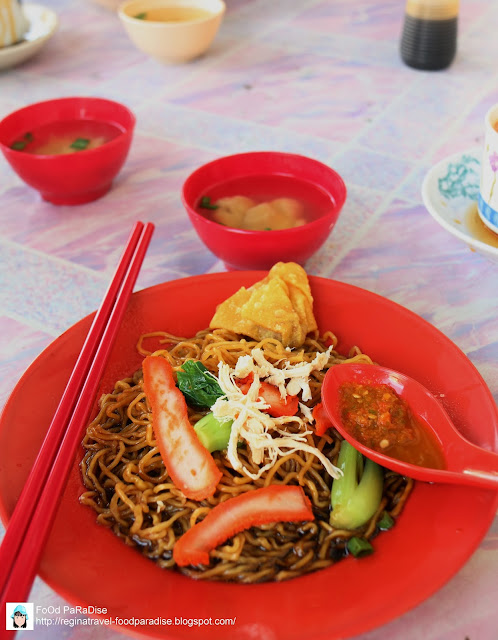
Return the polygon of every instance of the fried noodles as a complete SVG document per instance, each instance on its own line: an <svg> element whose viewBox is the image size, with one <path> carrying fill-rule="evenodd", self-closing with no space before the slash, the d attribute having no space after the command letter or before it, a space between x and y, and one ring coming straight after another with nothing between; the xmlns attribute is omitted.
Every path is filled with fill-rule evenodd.
<svg viewBox="0 0 498 640"><path fill-rule="evenodd" d="M300 451L282 457L256 480L232 469L224 452L214 452L213 457L223 475L213 496L201 502L188 499L171 482L154 439L150 412L143 389L142 372L138 371L131 377L117 382L113 391L101 397L99 413L88 427L83 443L86 452L80 465L86 490L79 500L96 511L98 523L108 527L127 544L139 548L142 553L163 568L174 568L194 578L249 583L287 579L330 566L344 556L347 540L354 535L369 539L378 534L377 522L385 510L393 516L399 515L414 482L389 471L385 472L382 503L370 522L357 531L336 530L329 523L331 479L315 455ZM254 527L237 534L210 554L210 566L176 567L173 558L173 548L177 539L219 503L247 491L275 483L300 485L311 501L316 520L305 523L279 523ZM335 352L337 338L329 332L320 337L317 333L308 337L302 348L289 351L277 340L251 341L227 330L203 330L191 339L179 338L163 332L148 333L140 338L137 347L142 355L149 355L146 344L156 339L164 344L154 353L168 358L175 371L188 359L199 360L216 375L219 361L234 367L239 357L250 353L253 348L261 347L267 360L276 366L284 359L293 364L312 361L317 352L324 352L330 344L334 349L325 370L313 372L310 382L312 397L306 404L312 408L320 399L320 389L327 368L346 362L372 362L368 356L353 348L347 358ZM322 438L308 433L306 442L323 452L333 463L337 462L341 438L330 429ZM249 450L242 447L238 453L246 468L255 473L260 469L251 461ZM206 414L189 409L189 417L193 424ZM290 431L303 431L307 428L297 423L287 425Z"/></svg>

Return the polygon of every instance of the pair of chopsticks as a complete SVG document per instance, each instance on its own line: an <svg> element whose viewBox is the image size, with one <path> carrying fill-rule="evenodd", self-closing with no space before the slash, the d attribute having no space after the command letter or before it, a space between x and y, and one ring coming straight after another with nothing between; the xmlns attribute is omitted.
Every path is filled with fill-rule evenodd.
<svg viewBox="0 0 498 640"><path fill-rule="evenodd" d="M73 463L78 446L81 442L83 428L87 423L101 376L109 356L151 238L154 228L154 224L137 222L133 228L115 273L99 309L95 315L90 329L37 457L9 522L0 550L0 602L25 602L29 594L45 544ZM0 628L0 638L5 637L2 632L3 623Z"/></svg>

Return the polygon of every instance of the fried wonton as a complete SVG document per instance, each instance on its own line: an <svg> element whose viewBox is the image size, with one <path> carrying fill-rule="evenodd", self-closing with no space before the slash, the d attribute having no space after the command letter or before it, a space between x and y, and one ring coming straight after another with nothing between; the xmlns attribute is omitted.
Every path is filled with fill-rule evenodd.
<svg viewBox="0 0 498 640"><path fill-rule="evenodd" d="M275 264L264 279L247 289L243 287L233 295L218 306L210 324L210 328L222 328L260 340L267 338L279 339L285 346L298 347L303 344L307 334L317 328L313 312L313 300L306 272L300 265L291 262L287 263L280 262Z"/></svg>

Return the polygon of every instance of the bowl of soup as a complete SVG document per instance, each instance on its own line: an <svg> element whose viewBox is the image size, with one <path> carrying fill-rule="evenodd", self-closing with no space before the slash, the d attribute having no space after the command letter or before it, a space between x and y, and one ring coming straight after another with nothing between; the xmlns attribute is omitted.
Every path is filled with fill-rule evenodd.
<svg viewBox="0 0 498 640"><path fill-rule="evenodd" d="M125 105L106 99L91 97L68 97L36 103L22 108L5 117L0 123L0 148L4 156L16 173L31 187L39 192L44 200L61 205L75 205L92 201L107 193L125 161L131 144L136 117Z"/></svg>
<svg viewBox="0 0 498 640"><path fill-rule="evenodd" d="M173 64L188 62L204 54L211 45L218 31L225 12L225 3L221 0L128 0L119 6L118 15L129 37L138 49L160 62Z"/></svg>
<svg viewBox="0 0 498 640"><path fill-rule="evenodd" d="M267 269L279 261L292 261L303 265L326 241L336 222L346 199L346 187L340 175L330 167L314 159L295 154L269 151L245 153L222 157L201 166L188 177L182 188L182 200L188 215L198 235L209 250L225 263L226 269Z"/></svg>

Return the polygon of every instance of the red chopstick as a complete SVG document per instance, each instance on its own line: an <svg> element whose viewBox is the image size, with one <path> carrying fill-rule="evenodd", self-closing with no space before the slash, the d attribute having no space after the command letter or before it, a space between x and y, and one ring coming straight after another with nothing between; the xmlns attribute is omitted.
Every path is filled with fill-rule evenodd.
<svg viewBox="0 0 498 640"><path fill-rule="evenodd" d="M96 315L38 455L8 524L0 550L0 600L4 602L25 602L27 598L71 468L77 448L81 441L82 431L88 420L94 397L147 249L154 229L154 224L137 222L132 231L111 283ZM4 637L0 626L0 639Z"/></svg>

